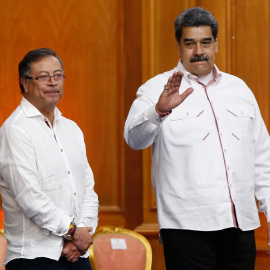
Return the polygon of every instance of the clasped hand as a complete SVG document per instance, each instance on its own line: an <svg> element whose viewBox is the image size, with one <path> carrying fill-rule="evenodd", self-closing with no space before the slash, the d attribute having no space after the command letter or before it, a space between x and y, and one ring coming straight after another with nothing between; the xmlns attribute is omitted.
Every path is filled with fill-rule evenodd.
<svg viewBox="0 0 270 270"><path fill-rule="evenodd" d="M62 252L61 256L65 257L68 261L72 262L76 262L79 258L80 256L85 254L90 246L93 242L92 237L90 234L93 228L91 227L77 227L77 228L72 241L69 241L65 240L64 243Z"/></svg>

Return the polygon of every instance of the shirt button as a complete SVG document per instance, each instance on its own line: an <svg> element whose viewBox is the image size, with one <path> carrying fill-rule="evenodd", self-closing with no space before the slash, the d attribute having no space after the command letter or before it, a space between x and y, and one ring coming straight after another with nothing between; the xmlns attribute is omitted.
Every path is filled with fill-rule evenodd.
<svg viewBox="0 0 270 270"><path fill-rule="evenodd" d="M226 153L226 149L224 149L224 153Z"/></svg>
<svg viewBox="0 0 270 270"><path fill-rule="evenodd" d="M76 192L75 191L74 196L76 196Z"/></svg>
<svg viewBox="0 0 270 270"><path fill-rule="evenodd" d="M62 233L60 232L59 230L58 234Z"/></svg>
<svg viewBox="0 0 270 270"><path fill-rule="evenodd" d="M61 149L61 152L63 152L63 149Z"/></svg>
<svg viewBox="0 0 270 270"><path fill-rule="evenodd" d="M68 175L69 174L72 172L68 171Z"/></svg>
<svg viewBox="0 0 270 270"><path fill-rule="evenodd" d="M227 169L229 170L230 169L228 165Z"/></svg>

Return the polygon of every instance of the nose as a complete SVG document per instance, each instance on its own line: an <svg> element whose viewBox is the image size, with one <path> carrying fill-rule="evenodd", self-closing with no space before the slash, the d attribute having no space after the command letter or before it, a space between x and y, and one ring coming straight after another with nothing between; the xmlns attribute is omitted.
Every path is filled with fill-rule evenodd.
<svg viewBox="0 0 270 270"><path fill-rule="evenodd" d="M196 44L195 48L195 52L193 52L197 55L202 55L203 53L203 49L201 45L202 44Z"/></svg>
<svg viewBox="0 0 270 270"><path fill-rule="evenodd" d="M56 84L56 82L54 76L52 75L53 76L49 76L49 82L47 83L52 84Z"/></svg>

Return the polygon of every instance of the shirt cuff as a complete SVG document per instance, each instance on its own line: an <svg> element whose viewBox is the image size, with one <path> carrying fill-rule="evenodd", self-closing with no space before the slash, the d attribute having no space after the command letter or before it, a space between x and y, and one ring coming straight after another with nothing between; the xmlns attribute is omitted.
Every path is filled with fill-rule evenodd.
<svg viewBox="0 0 270 270"><path fill-rule="evenodd" d="M68 233L69 228L70 224L72 221L73 220L69 217L65 217L63 221L58 227L56 235L61 236L66 235L64 234Z"/></svg>
<svg viewBox="0 0 270 270"><path fill-rule="evenodd" d="M159 126L161 123L162 122L168 117L170 113L168 115L161 117L156 111L155 106L157 105L155 105L153 106L146 111L145 114L149 121L153 124L157 126Z"/></svg>

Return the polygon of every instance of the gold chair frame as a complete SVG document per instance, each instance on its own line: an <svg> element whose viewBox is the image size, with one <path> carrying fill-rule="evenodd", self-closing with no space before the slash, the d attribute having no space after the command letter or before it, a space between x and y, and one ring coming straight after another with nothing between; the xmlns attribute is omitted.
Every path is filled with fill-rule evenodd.
<svg viewBox="0 0 270 270"><path fill-rule="evenodd" d="M4 229L2 228L0 228L0 236L1 238L4 237ZM5 266L1 266L2 263L4 262L1 260L5 258L2 258L2 254L0 256L1 256L0 259L1 257L0 268L1 269L5 270L3 269L5 269ZM4 248L4 249L6 248L1 245L0 248ZM0 251L2 252L2 250Z"/></svg>
<svg viewBox="0 0 270 270"><path fill-rule="evenodd" d="M137 239L144 245L146 252L146 259L145 270L151 270L152 262L152 249L150 244L146 238L142 235L134 231L118 227L108 226L104 226L102 227L98 228L93 237L93 242L95 238L95 235L108 233L109 234L115 234L119 233L128 235L133 237ZM95 259L95 254L93 245L91 245L89 249L90 251L90 255L89 257L93 270L99 270Z"/></svg>

